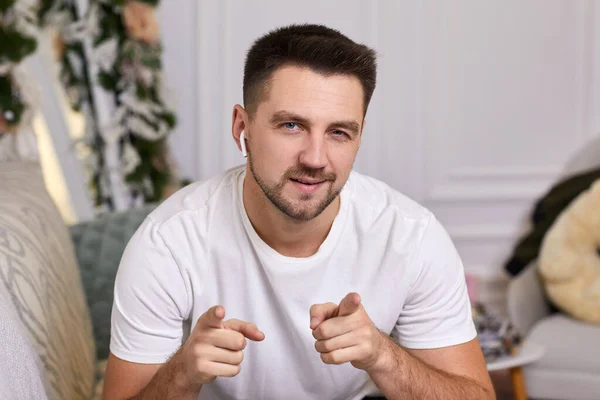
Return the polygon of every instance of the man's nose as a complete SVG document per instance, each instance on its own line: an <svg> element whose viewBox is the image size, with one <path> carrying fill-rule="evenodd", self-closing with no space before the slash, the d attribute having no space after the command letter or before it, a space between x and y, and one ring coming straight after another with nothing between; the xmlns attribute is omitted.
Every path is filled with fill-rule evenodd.
<svg viewBox="0 0 600 400"><path fill-rule="evenodd" d="M300 156L300 162L309 167L317 169L327 167L327 143L325 142L325 138L323 134L311 134L307 136L305 146Z"/></svg>

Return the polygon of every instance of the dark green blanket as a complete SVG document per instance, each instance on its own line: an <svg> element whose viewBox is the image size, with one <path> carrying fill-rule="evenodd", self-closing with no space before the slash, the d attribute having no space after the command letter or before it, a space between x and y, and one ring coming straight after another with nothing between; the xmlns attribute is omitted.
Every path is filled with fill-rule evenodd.
<svg viewBox="0 0 600 400"><path fill-rule="evenodd" d="M505 265L506 271L513 276L517 275L526 268L528 264L538 258L542 241L546 233L563 210L576 198L584 191L591 187L594 182L600 178L600 168L596 168L573 176L563 180L554 185L547 194L542 197L536 204L531 217L532 227L530 231L525 236L521 238L513 251L513 253Z"/></svg>

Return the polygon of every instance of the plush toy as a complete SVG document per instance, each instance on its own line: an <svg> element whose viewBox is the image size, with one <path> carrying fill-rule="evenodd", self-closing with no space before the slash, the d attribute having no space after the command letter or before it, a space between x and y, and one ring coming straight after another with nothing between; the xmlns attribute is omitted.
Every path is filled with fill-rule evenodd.
<svg viewBox="0 0 600 400"><path fill-rule="evenodd" d="M576 318L591 323L600 323L600 256L598 250L600 246L600 179L587 190L583 192L561 213L544 238L539 259L538 268L548 296L557 307Z"/></svg>

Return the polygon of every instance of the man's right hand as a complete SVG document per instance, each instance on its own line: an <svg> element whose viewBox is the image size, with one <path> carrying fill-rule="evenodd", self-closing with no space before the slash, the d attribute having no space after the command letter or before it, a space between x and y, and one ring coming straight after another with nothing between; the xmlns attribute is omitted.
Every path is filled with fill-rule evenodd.
<svg viewBox="0 0 600 400"><path fill-rule="evenodd" d="M214 306L200 316L194 329L184 345L183 352L185 375L190 387L200 387L204 384L214 381L218 376L231 377L236 376L240 371L243 358L243 350L246 345L246 338L255 341L262 341L265 335L252 323L234 319L224 321L225 311L222 306Z"/></svg>

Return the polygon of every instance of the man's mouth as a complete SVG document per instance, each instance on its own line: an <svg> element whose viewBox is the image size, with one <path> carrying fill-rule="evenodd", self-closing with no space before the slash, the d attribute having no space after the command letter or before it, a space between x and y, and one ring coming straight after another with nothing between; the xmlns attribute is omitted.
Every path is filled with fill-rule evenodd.
<svg viewBox="0 0 600 400"><path fill-rule="evenodd" d="M322 178L318 179L310 178L300 177L298 178L290 178L294 186L302 193L306 195L309 195L314 193L324 186L324 183L327 181Z"/></svg>
<svg viewBox="0 0 600 400"><path fill-rule="evenodd" d="M325 180L312 179L308 178L289 178L293 181L306 185L316 185L325 182Z"/></svg>

